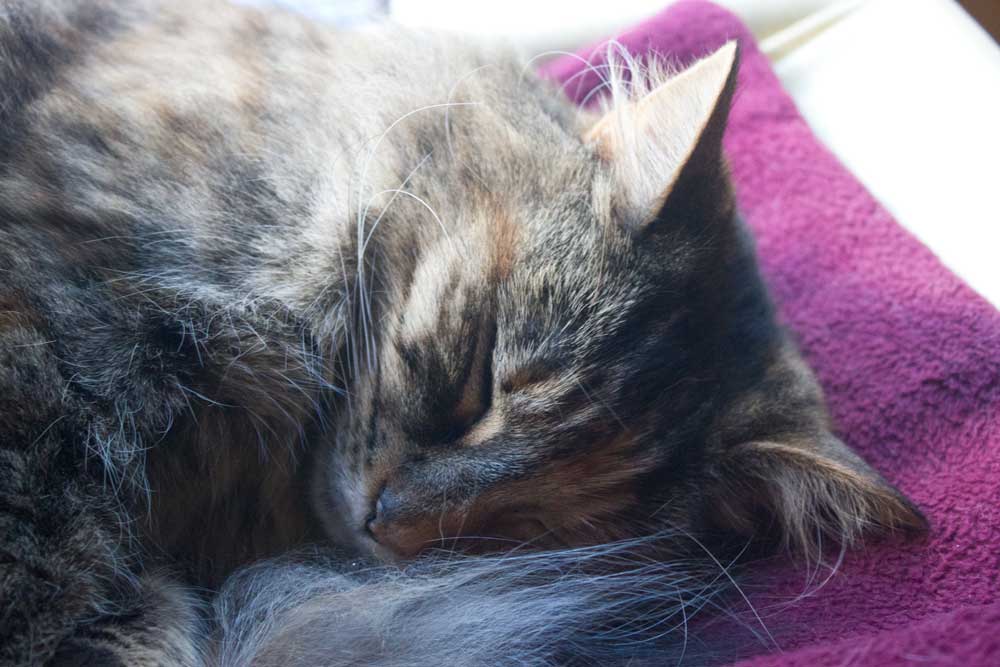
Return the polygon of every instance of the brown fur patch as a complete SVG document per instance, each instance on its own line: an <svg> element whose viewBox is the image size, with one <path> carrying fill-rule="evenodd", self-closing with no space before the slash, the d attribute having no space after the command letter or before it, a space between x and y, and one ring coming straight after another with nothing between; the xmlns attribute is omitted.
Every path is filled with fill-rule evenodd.
<svg viewBox="0 0 1000 667"><path fill-rule="evenodd" d="M499 410L492 410L474 425L463 438L462 441L465 446L474 447L481 445L503 432L505 421L503 415Z"/></svg>
<svg viewBox="0 0 1000 667"><path fill-rule="evenodd" d="M494 281L499 282L506 280L511 274L516 258L521 230L508 213L498 207L494 207L494 226L492 238L493 243L492 252L492 276Z"/></svg>
<svg viewBox="0 0 1000 667"><path fill-rule="evenodd" d="M588 543L598 539L614 539L625 536L617 534L614 522L609 520L635 500L635 479L648 471L655 462L653 458L638 455L636 451L636 434L629 431L620 434L603 444L593 445L583 454L549 464L529 480L512 484L509 488L499 490L500 495L517 498L517 503L545 507L548 514L542 519L548 528L564 535L586 534ZM561 503L553 504L551 498L562 498Z"/></svg>
<svg viewBox="0 0 1000 667"><path fill-rule="evenodd" d="M466 503L449 507L442 497L442 510L373 525L373 533L379 543L378 552L390 558L410 558L427 548L458 539L455 545L470 550L509 548L511 541L538 544L587 544L626 537L629 533L613 518L634 502L635 476L648 472L653 460L635 455L635 433L621 433L602 446L598 445L578 456L540 467L537 473L525 479L502 484ZM560 503L553 505L552 498L561 498Z"/></svg>

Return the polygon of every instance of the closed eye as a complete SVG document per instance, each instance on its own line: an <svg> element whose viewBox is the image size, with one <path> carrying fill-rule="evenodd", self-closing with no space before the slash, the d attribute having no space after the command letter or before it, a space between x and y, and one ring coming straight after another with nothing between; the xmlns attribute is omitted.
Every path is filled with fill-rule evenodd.
<svg viewBox="0 0 1000 667"><path fill-rule="evenodd" d="M534 361L518 369L504 378L500 385L501 390L506 394L529 390L532 386L546 382L554 376L557 370L556 364L545 361Z"/></svg>
<svg viewBox="0 0 1000 667"><path fill-rule="evenodd" d="M491 323L482 326L475 342L472 362L459 395L459 400L452 411L451 424L447 440L455 440L461 437L488 413L492 404L493 373L492 360L496 336L495 325Z"/></svg>

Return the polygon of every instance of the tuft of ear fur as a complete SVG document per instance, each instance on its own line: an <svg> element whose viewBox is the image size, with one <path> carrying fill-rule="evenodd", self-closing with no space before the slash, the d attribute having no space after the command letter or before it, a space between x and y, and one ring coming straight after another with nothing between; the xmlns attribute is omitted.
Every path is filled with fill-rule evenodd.
<svg viewBox="0 0 1000 667"><path fill-rule="evenodd" d="M599 156L614 167L617 181L624 192L624 205L638 221L638 230L646 229L670 200L672 193L681 191L704 177L720 171L722 164L722 139L735 86L738 58L737 42L730 42L682 72L651 88L653 84L667 77L655 64L644 68L626 58L623 67L616 67L612 57L610 84L612 107L586 133L584 140L593 145Z"/></svg>
<svg viewBox="0 0 1000 667"><path fill-rule="evenodd" d="M865 535L900 531L913 534L927 531L926 518L902 494L888 484L832 434L828 433L814 440L758 441L741 444L730 449L712 469L709 496L709 511L713 522L738 534L773 537L785 547L811 558L819 558L825 539L850 547Z"/></svg>

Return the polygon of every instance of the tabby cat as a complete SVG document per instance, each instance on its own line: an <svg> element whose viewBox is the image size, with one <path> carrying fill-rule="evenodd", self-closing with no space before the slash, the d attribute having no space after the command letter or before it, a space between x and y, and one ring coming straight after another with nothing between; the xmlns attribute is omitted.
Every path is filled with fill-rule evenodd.
<svg viewBox="0 0 1000 667"><path fill-rule="evenodd" d="M217 0L0 0L0 664L197 665L220 659L204 602L239 567L319 543L393 562L408 560L436 544L488 554L515 544L551 549L571 565L575 548L673 531L719 550L748 539L815 555L824 538L850 544L869 531L923 528L922 515L833 435L818 384L774 316L727 178L720 144L736 80L738 49L730 43L676 76L631 61L611 70L604 111L580 110L507 51L389 27L346 34L288 13L236 7ZM392 637L374 636L355 654L347 635L330 639L330 653L303 663L454 664L426 646L411 655L386 655ZM353 596L337 627L354 627L405 581ZM532 664L553 654L463 655L466 664ZM273 644L251 660L288 665L295 661ZM547 614L543 595L524 613Z"/></svg>

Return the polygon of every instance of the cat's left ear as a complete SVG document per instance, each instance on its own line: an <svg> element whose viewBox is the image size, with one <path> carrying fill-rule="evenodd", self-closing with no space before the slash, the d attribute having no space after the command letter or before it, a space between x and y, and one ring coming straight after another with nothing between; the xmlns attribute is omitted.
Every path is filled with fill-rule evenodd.
<svg viewBox="0 0 1000 667"><path fill-rule="evenodd" d="M688 207L694 209L703 208L704 198L719 194L711 191L726 187L722 150L722 139L735 86L738 67L738 46L732 41L657 87L639 100L622 103L606 114L586 132L585 141L593 145L599 156L612 164L631 226L638 232L644 231L665 210Z"/></svg>
<svg viewBox="0 0 1000 667"><path fill-rule="evenodd" d="M807 436L781 434L769 439L753 440L731 447L713 459L702 487L707 509L705 517L709 524L739 535L775 542L811 557L820 556L825 541L851 546L870 534L898 532L911 535L921 534L928 529L927 520L905 496L889 484L833 434L824 430Z"/></svg>

